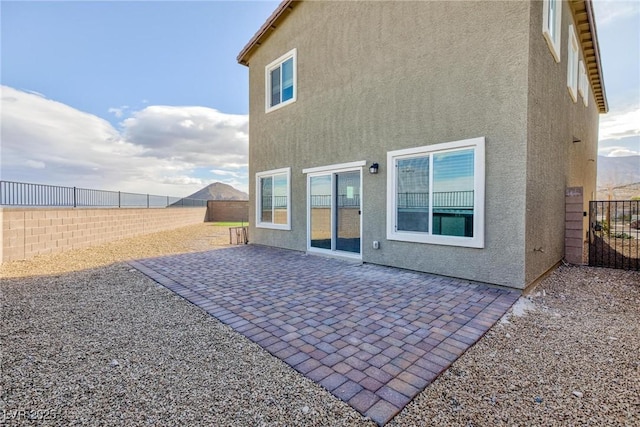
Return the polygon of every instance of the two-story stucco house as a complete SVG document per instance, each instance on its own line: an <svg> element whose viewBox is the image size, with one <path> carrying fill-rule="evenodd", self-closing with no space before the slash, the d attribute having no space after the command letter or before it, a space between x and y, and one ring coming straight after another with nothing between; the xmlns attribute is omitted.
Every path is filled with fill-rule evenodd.
<svg viewBox="0 0 640 427"><path fill-rule="evenodd" d="M419 1L415 2L307 1L284 1L237 57L239 62L249 67L250 99L250 234L252 243L334 256L524 289L565 257L565 195L568 188L583 196L584 212L595 190L599 114L607 111L593 11L590 1ZM569 230L579 238L586 234L586 222L582 230Z"/></svg>

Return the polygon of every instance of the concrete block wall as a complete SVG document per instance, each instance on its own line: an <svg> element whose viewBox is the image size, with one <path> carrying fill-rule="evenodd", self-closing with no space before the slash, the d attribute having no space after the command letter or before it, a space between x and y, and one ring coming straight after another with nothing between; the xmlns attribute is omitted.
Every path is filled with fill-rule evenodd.
<svg viewBox="0 0 640 427"><path fill-rule="evenodd" d="M339 210L338 219L338 233L341 238L349 238L360 237L360 214L358 208L343 208ZM313 238L318 239L330 239L332 234L331 223L331 208L313 208L311 211L311 225Z"/></svg>
<svg viewBox="0 0 640 427"><path fill-rule="evenodd" d="M209 200L207 205L208 209L207 221L212 222L249 222L248 214L249 216L248 201L239 201Z"/></svg>
<svg viewBox="0 0 640 427"><path fill-rule="evenodd" d="M312 239L330 239L332 235L331 226L331 208L311 208L311 227Z"/></svg>
<svg viewBox="0 0 640 427"><path fill-rule="evenodd" d="M38 255L91 246L123 238L172 229L204 222L207 215L207 207L187 207L183 208L133 209L35 208L0 208L0 262L29 259Z"/></svg>
<svg viewBox="0 0 640 427"><path fill-rule="evenodd" d="M343 238L350 238L361 237L360 224L360 208L340 208L338 216L338 235Z"/></svg>
<svg viewBox="0 0 640 427"><path fill-rule="evenodd" d="M570 263L579 265L584 264L584 249L585 241L583 203L583 187L567 187L565 193L565 260Z"/></svg>

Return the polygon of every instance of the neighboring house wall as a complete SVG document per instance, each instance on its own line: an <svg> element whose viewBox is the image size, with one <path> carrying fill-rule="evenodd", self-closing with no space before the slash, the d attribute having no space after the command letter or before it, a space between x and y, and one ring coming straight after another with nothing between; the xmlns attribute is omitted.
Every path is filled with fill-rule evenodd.
<svg viewBox="0 0 640 427"><path fill-rule="evenodd" d="M541 35L543 12L540 2L533 1L530 6L529 68L528 73L529 96L528 103L528 141L526 175L527 179L526 228L526 266L525 283L529 284L562 259L565 253L565 195L567 187L583 187L584 212L588 211L588 201L592 199L595 189L599 110L593 95L593 91L589 90L588 106L583 105L582 95L578 94L576 103L570 97L567 84L569 25L574 24L571 11L567 3L563 1L560 48L561 46L560 62L556 62L545 40ZM584 231L588 230L585 217ZM580 59L584 59L581 51Z"/></svg>
<svg viewBox="0 0 640 427"><path fill-rule="evenodd" d="M67 250L92 246L123 238L172 229L204 222L206 215L206 207L186 207L184 208L145 209L129 208L116 209L64 208L0 208L0 262L29 259L42 254L60 252Z"/></svg>
<svg viewBox="0 0 640 427"><path fill-rule="evenodd" d="M244 200L209 200L207 206L207 222L249 222L249 216L248 201Z"/></svg>

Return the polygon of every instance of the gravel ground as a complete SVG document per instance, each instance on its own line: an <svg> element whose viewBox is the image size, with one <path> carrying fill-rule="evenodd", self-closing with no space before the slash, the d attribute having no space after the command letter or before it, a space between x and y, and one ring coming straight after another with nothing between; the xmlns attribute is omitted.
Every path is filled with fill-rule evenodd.
<svg viewBox="0 0 640 427"><path fill-rule="evenodd" d="M0 265L0 277L24 277L36 275L44 275L57 274L104 266L127 260L207 250L229 246L229 234L228 227L216 226L210 223L202 223L165 232L161 232L123 239L93 247L73 250L59 253L39 256L31 260L4 263Z"/></svg>
<svg viewBox="0 0 640 427"><path fill-rule="evenodd" d="M1 268L1 329L0 424L15 425L271 425L374 426L372 422L248 340L120 261L128 259L208 249L228 245L228 229L204 224L21 262L5 263ZM529 297L520 299L509 318L494 326L484 338L414 400L389 425L487 426L500 425L640 425L640 273L564 266L546 278ZM29 415L40 420L25 421Z"/></svg>
<svg viewBox="0 0 640 427"><path fill-rule="evenodd" d="M608 269L562 266L541 282L532 294L519 300L505 319L498 323L474 346L412 402L390 425L419 425L423 424L473 426L513 425L534 426L640 426L640 273Z"/></svg>
<svg viewBox="0 0 640 427"><path fill-rule="evenodd" d="M633 230L631 237L626 239L606 236L595 236L593 245L589 246L589 251L592 253L587 253L587 258L590 254L596 266L620 266L631 269L636 269L640 268L640 241L639 243L640 234Z"/></svg>

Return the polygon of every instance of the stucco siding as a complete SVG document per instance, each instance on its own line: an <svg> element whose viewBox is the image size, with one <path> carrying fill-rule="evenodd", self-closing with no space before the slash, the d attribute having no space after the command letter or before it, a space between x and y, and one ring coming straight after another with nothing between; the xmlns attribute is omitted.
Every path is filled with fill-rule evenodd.
<svg viewBox="0 0 640 427"><path fill-rule="evenodd" d="M588 202L595 190L598 129L598 109L591 89L589 93L588 107L584 107L581 94L575 103L569 95L567 84L567 46L572 15L568 4L563 2L560 63L556 63L542 35L542 2L531 2L529 78L527 166L526 215L526 283L530 284L564 257L565 243L565 187L583 187L584 201L584 211L588 211Z"/></svg>
<svg viewBox="0 0 640 427"><path fill-rule="evenodd" d="M252 242L306 251L306 178L301 169L362 160L380 163L380 173L374 176L363 170L362 218L363 222L362 251L363 261L384 264L521 288L525 285L525 208L528 102L527 94L529 47L529 3L502 2L301 2L250 58L250 213ZM434 144L482 136L486 137L485 249L479 249L390 241L386 240L387 195L386 191L387 151ZM255 172L291 166L292 222L290 231L255 228ZM298 73L297 102L265 114L264 66L293 48L297 49ZM373 240L381 241L380 249L372 249Z"/></svg>

